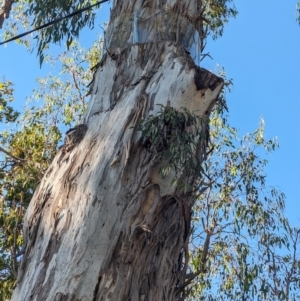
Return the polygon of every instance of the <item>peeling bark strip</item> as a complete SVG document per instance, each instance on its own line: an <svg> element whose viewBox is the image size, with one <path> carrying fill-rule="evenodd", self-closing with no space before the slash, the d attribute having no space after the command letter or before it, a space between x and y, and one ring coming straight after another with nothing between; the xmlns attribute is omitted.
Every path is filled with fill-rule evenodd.
<svg viewBox="0 0 300 301"><path fill-rule="evenodd" d="M181 296L180 288L185 281L188 258L187 248L189 233L191 209L195 200L193 195L185 195L171 183L174 173L163 179L159 171L161 162L154 164L150 155L142 144L140 133L135 128L139 121L157 113L160 109L158 103L179 110L183 107L203 115L208 114L223 85L222 79L201 68L196 67L183 47L172 43L163 42L137 45L118 51L116 56L105 55L96 73L90 102L85 116L86 132L81 142L68 153L69 157L58 165L59 153L54 160L31 201L25 220L26 246L19 275L19 282L13 296L12 301L51 301L55 300L74 301L139 301L154 300L165 301L178 300ZM138 9L142 6L155 10L166 3L181 14L197 6L198 1L189 0L185 6L177 4L185 1L121 1L115 1L112 17Z"/></svg>

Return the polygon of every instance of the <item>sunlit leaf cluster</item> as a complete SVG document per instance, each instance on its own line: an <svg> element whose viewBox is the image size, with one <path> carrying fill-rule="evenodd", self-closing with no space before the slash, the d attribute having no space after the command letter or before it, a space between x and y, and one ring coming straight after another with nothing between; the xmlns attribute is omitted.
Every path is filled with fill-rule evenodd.
<svg viewBox="0 0 300 301"><path fill-rule="evenodd" d="M95 10L89 10L80 14L74 15L73 17L65 19L46 28L40 31L36 36L38 43L37 51L41 62L43 61L44 57L43 50L51 43L59 43L63 41L66 41L67 48L69 48L73 40L78 37L81 29L85 27L93 28L96 14ZM59 0L45 1L38 0L34 1L29 1L29 7L25 12L28 18L33 18L32 24L36 27L52 21L57 18L65 16L77 10L85 7L96 2L97 1L72 1L68 0L58 1Z"/></svg>
<svg viewBox="0 0 300 301"><path fill-rule="evenodd" d="M2 82L0 80L0 122L6 122L4 123L14 122L17 118L20 114L12 108L14 107L8 105L8 103L12 102L14 100L13 95L13 83L4 79Z"/></svg>
<svg viewBox="0 0 300 301"><path fill-rule="evenodd" d="M204 27L205 36L211 36L214 38L216 38L223 35L224 28L228 23L230 18L233 18L237 16L237 10L234 4L235 0L202 0L203 11L203 15Z"/></svg>

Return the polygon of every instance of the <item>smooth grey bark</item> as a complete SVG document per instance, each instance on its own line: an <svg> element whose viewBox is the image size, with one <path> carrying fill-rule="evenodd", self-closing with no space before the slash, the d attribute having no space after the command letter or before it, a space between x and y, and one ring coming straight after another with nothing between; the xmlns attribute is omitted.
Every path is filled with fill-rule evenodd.
<svg viewBox="0 0 300 301"><path fill-rule="evenodd" d="M204 116L208 115L223 85L223 80L209 72L196 66L176 35L182 34L183 28L176 30L175 39L167 35L160 40L132 45L120 45L125 36L129 44L133 41L133 30L126 31L117 26L119 34L111 30L107 39L106 51L95 75L91 98L85 117L87 129L82 140L70 149L59 152L36 191L26 214L24 226L25 242L25 251L19 271L17 287L12 298L13 301L76 300L80 301L123 300L180 300L182 293L180 289L185 280L188 257L187 249L191 211L196 196L184 194L171 183L174 173L163 179L159 171L161 163L153 163L151 156L141 142L141 134L135 128L138 122L151 114L157 114L160 104L180 110L184 107ZM111 17L111 25L120 16L134 15L134 11L143 9L143 16L150 15L165 8L194 24L197 31L198 1L128 1L115 1ZM150 20L147 24L149 32L151 25ZM152 24L154 29L160 21ZM205 145L206 141L198 141Z"/></svg>

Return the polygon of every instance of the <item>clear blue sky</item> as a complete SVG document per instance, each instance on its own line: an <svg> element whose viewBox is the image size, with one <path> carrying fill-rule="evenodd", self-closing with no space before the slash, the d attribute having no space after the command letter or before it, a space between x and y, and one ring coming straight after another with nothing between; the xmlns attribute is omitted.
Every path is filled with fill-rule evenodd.
<svg viewBox="0 0 300 301"><path fill-rule="evenodd" d="M213 56L213 60L208 59L203 62L202 66L211 70L215 69L216 63L225 67L228 77L234 79L234 90L228 97L231 124L240 130L241 135L251 132L258 126L259 120L262 116L266 124L266 135L271 138L277 136L281 147L272 155L268 157L270 163L267 169L268 177L268 185L273 185L285 192L287 199L287 214L294 225L300 226L300 201L298 195L298 188L300 188L300 144L297 132L300 128L300 119L298 115L300 111L300 98L298 89L300 88L300 27L296 22L296 0L235 0L239 13L237 18L232 20L226 28L223 37L216 41L208 44L206 50ZM38 60L35 55L27 52L19 45L11 43L5 47L0 45L0 77L4 76L15 83L17 103L19 107L25 105L26 98L35 86L35 78L47 74L47 68L45 64L40 71ZM108 19L109 6L104 4L94 31L85 30L81 35L81 40L87 48L95 37L101 23Z"/></svg>
<svg viewBox="0 0 300 301"><path fill-rule="evenodd" d="M287 195L287 213L293 224L300 226L300 201L298 189L300 185L300 142L297 132L300 128L300 95L299 91L300 85L300 27L296 21L296 0L235 0L239 13L236 19L231 21L226 29L222 38L208 45L208 51L213 55L214 61L206 60L202 66L213 70L216 63L225 67L228 77L234 79L234 90L228 97L231 124L239 128L241 134L253 131L258 125L260 116L264 118L266 125L266 136L271 137L277 136L280 147L275 153L268 157L270 163L267 169L268 179L268 184L276 186Z"/></svg>

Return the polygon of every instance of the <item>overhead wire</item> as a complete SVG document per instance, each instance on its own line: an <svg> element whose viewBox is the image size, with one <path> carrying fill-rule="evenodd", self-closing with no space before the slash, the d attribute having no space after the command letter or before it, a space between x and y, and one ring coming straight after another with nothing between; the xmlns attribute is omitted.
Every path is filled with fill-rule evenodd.
<svg viewBox="0 0 300 301"><path fill-rule="evenodd" d="M79 14L83 12L91 9L96 6L109 1L110 0L103 0L96 3L83 8L75 11L65 16L58 18L47 23L37 27L33 29L18 35L11 38L2 42L0 42L0 45L2 45L15 40L18 39L19 39L31 33L42 29L50 26L63 20L73 16Z"/></svg>

